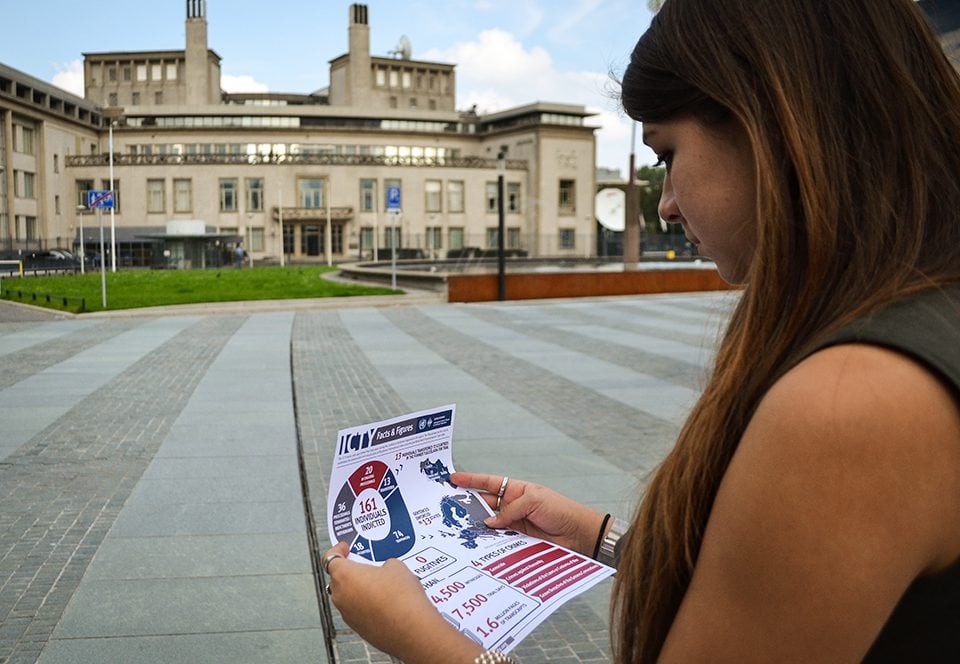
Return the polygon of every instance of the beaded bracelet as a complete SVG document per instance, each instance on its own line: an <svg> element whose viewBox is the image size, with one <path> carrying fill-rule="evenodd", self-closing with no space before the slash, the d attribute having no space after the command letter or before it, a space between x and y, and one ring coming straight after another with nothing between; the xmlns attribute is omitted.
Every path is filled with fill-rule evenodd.
<svg viewBox="0 0 960 664"><path fill-rule="evenodd" d="M486 650L475 658L473 664L517 664L517 661L497 651L491 650Z"/></svg>

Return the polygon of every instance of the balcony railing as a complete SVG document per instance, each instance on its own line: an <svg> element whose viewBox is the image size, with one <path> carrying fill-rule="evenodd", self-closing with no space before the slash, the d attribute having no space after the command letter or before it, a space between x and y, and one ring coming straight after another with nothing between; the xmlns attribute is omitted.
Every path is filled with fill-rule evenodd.
<svg viewBox="0 0 960 664"><path fill-rule="evenodd" d="M325 222L327 218L327 213L326 208L322 207L318 208L288 207L283 206L283 222ZM346 222L352 220L354 216L354 211L352 207L348 206L330 207L330 217L332 222ZM278 207L274 206L272 209L272 219L279 223Z"/></svg>
<svg viewBox="0 0 960 664"><path fill-rule="evenodd" d="M227 154L169 154L135 155L114 153L114 166L220 165L302 165L432 167L496 169L499 160L472 156L448 157L413 157L357 155L311 154L263 154L249 155ZM66 156L66 166L73 167L106 166L110 163L108 153L94 155ZM509 170L527 170L527 160L508 159L505 166Z"/></svg>

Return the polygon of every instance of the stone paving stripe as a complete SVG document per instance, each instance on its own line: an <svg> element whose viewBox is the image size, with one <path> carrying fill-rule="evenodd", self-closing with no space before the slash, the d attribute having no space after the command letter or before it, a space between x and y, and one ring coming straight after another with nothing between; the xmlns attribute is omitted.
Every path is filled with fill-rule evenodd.
<svg viewBox="0 0 960 664"><path fill-rule="evenodd" d="M176 459L204 458L217 479L201 476L181 477L165 474L142 478L123 506L101 548L112 555L95 560L74 595L52 638L57 643L116 637L305 630L319 626L319 615L309 559L299 475L291 388L290 345L292 312L252 314L229 338L190 395L154 458L161 467ZM273 473L226 476L208 461L219 456L229 461L265 458L273 468ZM145 549L190 558L130 574L120 565ZM122 643L134 655L141 645L134 639ZM277 475L279 459L286 459L286 474ZM209 660L213 653L196 653L197 661ZM231 555L222 555L227 544L237 547ZM217 422L224 433L215 435Z"/></svg>
<svg viewBox="0 0 960 664"><path fill-rule="evenodd" d="M79 403L86 396L92 394L122 373L144 355L154 350L183 330L199 321L194 317L150 320L111 338L106 342L88 348L63 361L0 391L0 421L4 421L28 410L32 416L32 426L22 428L6 437L4 443L4 456L0 458L0 463L14 449L50 425ZM33 405L44 405L44 412L38 413Z"/></svg>
<svg viewBox="0 0 960 664"><path fill-rule="evenodd" d="M649 415L669 421L676 421L684 418L698 396L697 391L670 383L642 373L624 369L613 363L587 356L506 328L488 323L466 313L465 308L451 307L425 307L420 310L429 316L453 329L504 351L517 358Z"/></svg>
<svg viewBox="0 0 960 664"><path fill-rule="evenodd" d="M33 661L48 641L102 541L178 413L220 349L243 319L234 317L151 320L110 340L109 349L81 351L81 361L63 363L75 368L87 365L90 356L109 355L108 369L85 398L75 399L72 407L56 406L62 414L48 413L39 416L50 425L10 454L0 466L0 623L6 631L0 634L0 660Z"/></svg>
<svg viewBox="0 0 960 664"><path fill-rule="evenodd" d="M24 330L0 336L0 356L6 355L18 352L35 345L44 343L89 327L98 325L102 321L86 320L71 320L69 321L58 321L45 324L32 326Z"/></svg>

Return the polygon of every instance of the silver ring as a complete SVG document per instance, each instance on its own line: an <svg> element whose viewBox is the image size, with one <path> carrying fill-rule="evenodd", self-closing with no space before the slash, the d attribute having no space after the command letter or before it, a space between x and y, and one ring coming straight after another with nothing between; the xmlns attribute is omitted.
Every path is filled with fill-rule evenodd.
<svg viewBox="0 0 960 664"><path fill-rule="evenodd" d="M326 555L322 560L322 569L325 574L329 574L329 566L332 560L339 558L344 558L344 555L334 552Z"/></svg>
<svg viewBox="0 0 960 664"><path fill-rule="evenodd" d="M332 594L330 585L328 582L325 587L325 590L328 595L330 595Z"/></svg>
<svg viewBox="0 0 960 664"><path fill-rule="evenodd" d="M497 500L496 504L495 511L499 512L500 510L501 502L506 489L507 484L509 480L509 476L504 476L498 491L497 494Z"/></svg>

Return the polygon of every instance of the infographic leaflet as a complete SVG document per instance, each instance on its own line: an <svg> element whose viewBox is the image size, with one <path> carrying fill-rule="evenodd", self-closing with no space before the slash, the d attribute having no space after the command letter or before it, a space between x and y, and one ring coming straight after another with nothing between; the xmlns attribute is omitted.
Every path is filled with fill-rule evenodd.
<svg viewBox="0 0 960 664"><path fill-rule="evenodd" d="M402 560L419 579L436 608L457 629L486 648L508 652L561 604L613 574L614 570L580 554L548 542L513 531L490 529L483 521L493 514L479 494L451 484L454 404L339 431L328 494L328 528L332 542L348 542L351 559L378 565L391 558ZM381 597L370 597L370 601L384 601Z"/></svg>

